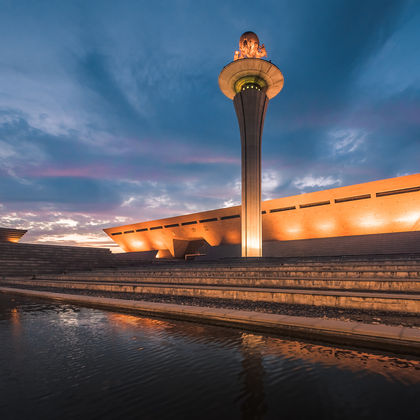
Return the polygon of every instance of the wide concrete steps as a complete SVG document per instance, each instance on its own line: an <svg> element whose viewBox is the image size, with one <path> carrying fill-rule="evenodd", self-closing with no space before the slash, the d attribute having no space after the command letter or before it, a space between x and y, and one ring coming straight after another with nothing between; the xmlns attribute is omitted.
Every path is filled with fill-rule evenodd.
<svg viewBox="0 0 420 420"><path fill-rule="evenodd" d="M95 278L108 279L121 278L119 279L166 278L178 279L189 278L203 279L214 278L232 279L241 278L252 278L265 279L310 277L317 278L341 278L345 279L352 278L395 278L420 279L420 267L414 270L400 269L363 270L361 269L320 269L316 268L312 269L288 269L280 268L276 270L231 270L227 269L223 270L154 270L108 271L80 273L70 273L59 276L63 279L72 279L76 277L84 279L91 279Z"/></svg>
<svg viewBox="0 0 420 420"><path fill-rule="evenodd" d="M160 295L236 300L318 306L323 306L393 312L404 312L416 314L420 313L420 294L371 292L365 291L321 290L245 287L225 286L160 284L146 283L142 284L123 282L96 282L37 280L11 279L1 282L3 286L47 287L74 290L125 293Z"/></svg>
<svg viewBox="0 0 420 420"><path fill-rule="evenodd" d="M420 293L420 258L368 258L358 258L336 259L329 258L308 260L269 259L258 263L245 261L234 261L213 263L161 264L150 264L139 267L112 269L106 269L57 275L49 275L37 276L38 279L66 282L86 282L151 284L173 286L195 285L202 286L217 286L241 288L245 287L264 288L341 290L350 291L392 293Z"/></svg>
<svg viewBox="0 0 420 420"><path fill-rule="evenodd" d="M208 299L221 299L333 307L396 312L420 313L420 255L415 256L398 256L390 258L381 256L338 258L287 259L235 260L210 262L157 261L153 263L140 263L136 267L124 268L105 268L61 274L37 273L35 277L5 277L1 284L7 286L31 288L50 288L88 294L101 292L126 293L134 294L137 299L143 299L149 295L188 297Z"/></svg>
<svg viewBox="0 0 420 420"><path fill-rule="evenodd" d="M18 243L0 243L0 276L16 276L28 274L49 273L57 273L69 270L86 270L92 268L106 267L113 266L110 262L111 252L107 249L82 247L45 245Z"/></svg>
<svg viewBox="0 0 420 420"><path fill-rule="evenodd" d="M43 273L57 273L69 271L83 270L99 268L110 264L105 261L97 260L99 259L85 260L70 259L68 260L58 258L54 261L47 261L32 259L26 259L11 261L0 260L0 276L16 276Z"/></svg>
<svg viewBox="0 0 420 420"><path fill-rule="evenodd" d="M0 277L5 276L38 275L39 274L58 273L97 269L107 267L116 267L138 265L142 263L141 256L129 253L120 255L111 253L109 249L69 246L43 245L19 243L0 243Z"/></svg>
<svg viewBox="0 0 420 420"><path fill-rule="evenodd" d="M340 278L288 277L282 278L277 276L272 278L258 278L250 276L246 277L207 277L207 278L192 276L175 277L165 276L146 276L142 277L130 276L103 276L74 273L73 275L66 275L58 276L56 275L37 277L38 280L50 280L61 282L116 283L176 285L221 286L243 287L278 288L344 290L357 290L371 292L377 291L391 293L396 293L400 292L409 293L420 293L420 278L415 279L409 278L386 279L380 278Z"/></svg>
<svg viewBox="0 0 420 420"><path fill-rule="evenodd" d="M392 263L384 264L327 264L322 265L300 264L282 264L275 266L243 266L233 267L221 265L210 266L191 266L187 265L181 266L158 266L152 265L127 269L108 269L85 272L63 274L59 278L63 280L81 279L86 280L107 280L168 281L166 279L192 281L208 281L222 279L229 281L236 279L246 279L267 280L308 278L317 279L389 279L402 280L409 279L416 280L420 279L420 264L396 264Z"/></svg>

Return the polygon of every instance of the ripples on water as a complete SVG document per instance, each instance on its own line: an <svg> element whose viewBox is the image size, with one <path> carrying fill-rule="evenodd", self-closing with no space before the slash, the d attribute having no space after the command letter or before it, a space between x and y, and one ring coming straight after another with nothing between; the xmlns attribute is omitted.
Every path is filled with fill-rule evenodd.
<svg viewBox="0 0 420 420"><path fill-rule="evenodd" d="M284 339L227 328L177 321L161 320L8 295L0 294L0 419L215 419L382 419L419 419L420 367L418 360Z"/></svg>

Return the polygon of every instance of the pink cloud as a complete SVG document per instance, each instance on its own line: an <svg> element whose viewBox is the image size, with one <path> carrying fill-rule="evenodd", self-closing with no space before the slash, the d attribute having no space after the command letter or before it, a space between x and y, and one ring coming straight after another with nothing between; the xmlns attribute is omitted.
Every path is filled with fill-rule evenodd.
<svg viewBox="0 0 420 420"><path fill-rule="evenodd" d="M44 177L71 177L94 178L102 178L109 173L109 168L108 170L104 167L91 165L87 167L67 167L69 168L47 167L37 168L31 171L31 175L35 176Z"/></svg>
<svg viewBox="0 0 420 420"><path fill-rule="evenodd" d="M186 157L181 157L174 159L176 161L180 163L190 163L211 164L227 164L240 165L240 158L235 158L227 156L184 156Z"/></svg>

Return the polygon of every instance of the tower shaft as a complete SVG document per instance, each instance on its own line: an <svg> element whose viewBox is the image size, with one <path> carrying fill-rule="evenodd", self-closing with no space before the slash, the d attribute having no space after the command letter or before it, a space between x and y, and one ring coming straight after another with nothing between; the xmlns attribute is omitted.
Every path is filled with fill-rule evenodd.
<svg viewBox="0 0 420 420"><path fill-rule="evenodd" d="M267 107L269 100L264 90L249 88L241 91L234 96L234 105L239 124L241 138L242 172L242 204L241 227L242 257L262 257L262 227L261 204L261 141L265 116Z"/></svg>
<svg viewBox="0 0 420 420"><path fill-rule="evenodd" d="M283 87L284 79L280 70L270 61L263 60L259 57L266 56L265 46L259 44L259 40L256 34L252 32L246 32L241 36L239 45L240 50L235 52L234 61L224 67L219 76L219 86L223 94L234 101L234 105L239 124L242 148L242 204L241 229L242 257L262 257L262 225L261 202L261 140L265 116L269 100L277 95Z"/></svg>

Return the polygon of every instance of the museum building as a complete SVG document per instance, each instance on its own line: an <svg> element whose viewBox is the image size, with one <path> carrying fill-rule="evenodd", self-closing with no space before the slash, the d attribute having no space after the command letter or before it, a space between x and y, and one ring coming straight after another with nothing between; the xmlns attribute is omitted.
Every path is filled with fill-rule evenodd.
<svg viewBox="0 0 420 420"><path fill-rule="evenodd" d="M417 231L416 242L420 239L420 180L420 174L410 175L275 199L262 202L262 232L264 257L293 256L295 248L297 255L330 255L340 251L344 255L356 247L358 252L363 252L362 246L368 247L366 253L382 252L371 247L394 246L404 238L413 238L402 234ZM184 258L189 255L206 254L216 257L225 256L240 256L241 230L241 205L219 209L103 229L125 252L146 252L155 251L156 258Z"/></svg>

